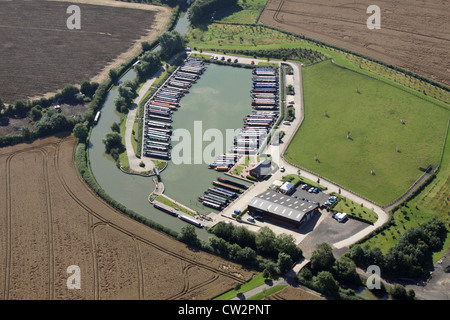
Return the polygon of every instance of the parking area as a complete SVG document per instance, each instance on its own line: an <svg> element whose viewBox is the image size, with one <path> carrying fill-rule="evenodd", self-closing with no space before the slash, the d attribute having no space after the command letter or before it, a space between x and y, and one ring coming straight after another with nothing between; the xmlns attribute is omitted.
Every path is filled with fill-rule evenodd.
<svg viewBox="0 0 450 320"><path fill-rule="evenodd" d="M330 197L330 195L318 190L316 191L318 192L309 192L308 190L312 189L310 187L303 189L301 184L300 186L298 186L295 192L290 196L295 197L296 197L303 200L304 199L314 203L319 203L320 206L324 205L328 200Z"/></svg>
<svg viewBox="0 0 450 320"><path fill-rule="evenodd" d="M332 217L332 213L325 210L320 210L316 217L320 221L314 225L314 232L308 232L306 236L299 245L303 252L303 254L306 258L310 258L312 253L318 244L325 242L331 245L345 239L362 230L368 227L370 225L360 221L351 219L347 219L343 222L339 222ZM338 250L333 247L336 258L341 255L348 249Z"/></svg>

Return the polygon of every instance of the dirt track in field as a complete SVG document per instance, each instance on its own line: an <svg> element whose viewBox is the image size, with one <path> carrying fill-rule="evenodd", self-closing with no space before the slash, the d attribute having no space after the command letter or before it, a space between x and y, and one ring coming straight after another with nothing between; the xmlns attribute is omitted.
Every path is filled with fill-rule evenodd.
<svg viewBox="0 0 450 320"><path fill-rule="evenodd" d="M123 63L140 52L142 40L151 42L164 31L171 15L171 10L165 7L130 3L111 0L91 1L83 0L65 1L32 0L34 1L0 1L0 98L7 104L19 99L36 99L42 97L50 97L70 84L78 86L85 80L100 82L106 81L110 68L117 68ZM68 6L75 4L80 7L81 30L68 30L67 21L72 15L67 13Z"/></svg>
<svg viewBox="0 0 450 320"><path fill-rule="evenodd" d="M77 174L73 160L75 141L73 137L60 138L52 137L37 142L0 149L0 181L5 182L0 185L0 281L0 300L16 299L205 299L213 297L233 287L236 282L244 282L252 276L253 272L209 254L192 250L183 244L122 215L97 198L84 184ZM67 289L68 274L66 269L72 265L79 266L81 273L81 289Z"/></svg>
<svg viewBox="0 0 450 320"><path fill-rule="evenodd" d="M448 86L450 85L450 2L443 0L424 1L416 0L403 0L393 1L389 0L375 1L361 0L357 1L347 0L269 0L267 5L260 19L262 23L273 26L341 47L411 71ZM381 30L369 30L366 23L371 14L367 14L366 10L371 5L378 5L381 10Z"/></svg>

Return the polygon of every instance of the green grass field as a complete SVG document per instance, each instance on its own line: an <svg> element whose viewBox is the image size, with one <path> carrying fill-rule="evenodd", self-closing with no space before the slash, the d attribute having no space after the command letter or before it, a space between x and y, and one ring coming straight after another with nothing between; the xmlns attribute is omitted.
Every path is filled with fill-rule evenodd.
<svg viewBox="0 0 450 320"><path fill-rule="evenodd" d="M378 220L378 216L374 211L369 208L364 207L357 203L340 195L332 193L335 196L339 198L338 202L333 208L334 211L347 213L349 217L351 217L373 224Z"/></svg>
<svg viewBox="0 0 450 320"><path fill-rule="evenodd" d="M419 168L439 164L450 112L446 109L385 83L333 65L330 60L304 69L303 74L305 109L305 120L289 146L285 155L286 159L293 163L319 174L341 185L382 205L388 204L405 192L422 173ZM352 139L346 139L349 131Z"/></svg>
<svg viewBox="0 0 450 320"><path fill-rule="evenodd" d="M393 213L395 224L363 243L372 247L379 247L385 254L389 248L396 244L400 235L410 228L419 226L423 223L435 217L440 219L445 222L448 227L450 222L450 139L447 139L441 167L434 180L419 194L399 209ZM450 247L450 235L447 239L442 249L434 254L433 259L435 263Z"/></svg>
<svg viewBox="0 0 450 320"><path fill-rule="evenodd" d="M231 7L218 13L215 20L224 23L235 23L252 24L256 23L268 0L239 0L237 7Z"/></svg>

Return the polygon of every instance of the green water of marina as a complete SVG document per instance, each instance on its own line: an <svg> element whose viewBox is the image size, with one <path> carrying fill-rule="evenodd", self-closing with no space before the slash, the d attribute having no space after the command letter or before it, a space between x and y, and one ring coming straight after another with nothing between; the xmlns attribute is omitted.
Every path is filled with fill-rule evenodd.
<svg viewBox="0 0 450 320"><path fill-rule="evenodd" d="M207 66L207 70L192 87L189 94L181 99L181 108L173 114L173 128L178 129L185 129L191 133L191 157L181 164L177 161L170 161L168 168L163 174L162 178L166 189L165 194L201 213L208 214L212 209L203 206L197 199L208 187L212 187L212 182L220 176L226 177L224 174L208 168L209 162L205 162L203 155L195 152L196 148L202 140L196 132L200 132L199 128L195 129L193 124L200 125L203 134L210 129L217 129L222 132L223 148L222 153L227 151L233 142L226 139L226 129L235 130L243 127L243 117L251 112L251 99L250 95L251 85L251 71L247 69L236 68L212 64ZM202 151L214 142L214 141L203 141ZM178 149L176 144L183 141L173 143L174 150ZM202 164L193 164L201 161L195 159L202 159ZM172 152L172 158L178 156Z"/></svg>
<svg viewBox="0 0 450 320"><path fill-rule="evenodd" d="M199 81L191 87L191 92L180 101L181 108L173 114L173 128L184 128L193 133L194 121L202 121L203 132L210 128L216 128L224 132L227 129L234 129L241 128L243 124L243 117L251 111L251 99L249 94L251 86L251 70L215 65L209 65ZM101 111L102 115L98 124L92 129L89 147L89 158L92 171L99 185L112 197L130 209L154 221L179 232L186 223L165 213L153 208L148 201L148 195L155 189L152 179L123 173L116 166L114 162L104 151L104 145L102 141L107 133L111 131L110 127L112 123L120 121L120 116L115 110L114 101L119 94L115 86L109 93ZM206 214L210 213L211 209L204 207L197 201L197 197L203 193L210 186L212 181L223 174L207 168L208 163L196 164L182 164L176 165L170 161L168 168L161 174L165 187L165 194L179 202L199 212ZM204 229L197 229L197 233L200 239L206 240L209 235ZM120 81L136 78L136 73L131 69ZM204 146L209 145L206 141Z"/></svg>

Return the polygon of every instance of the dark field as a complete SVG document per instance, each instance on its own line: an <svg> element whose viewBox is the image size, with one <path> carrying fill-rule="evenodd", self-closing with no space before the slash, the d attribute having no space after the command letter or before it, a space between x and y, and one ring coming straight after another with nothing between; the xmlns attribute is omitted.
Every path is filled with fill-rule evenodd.
<svg viewBox="0 0 450 320"><path fill-rule="evenodd" d="M139 52L142 40L151 41L164 30L171 13L168 8L109 1L95 1L96 5L73 2L34 0L32 1L0 1L0 98L7 104L19 99L35 98L55 93L69 84L78 85L85 80L92 80L100 82L106 79L110 67L117 68L120 64ZM70 4L77 4L81 10L81 30L69 30L66 23L71 14L65 13Z"/></svg>

